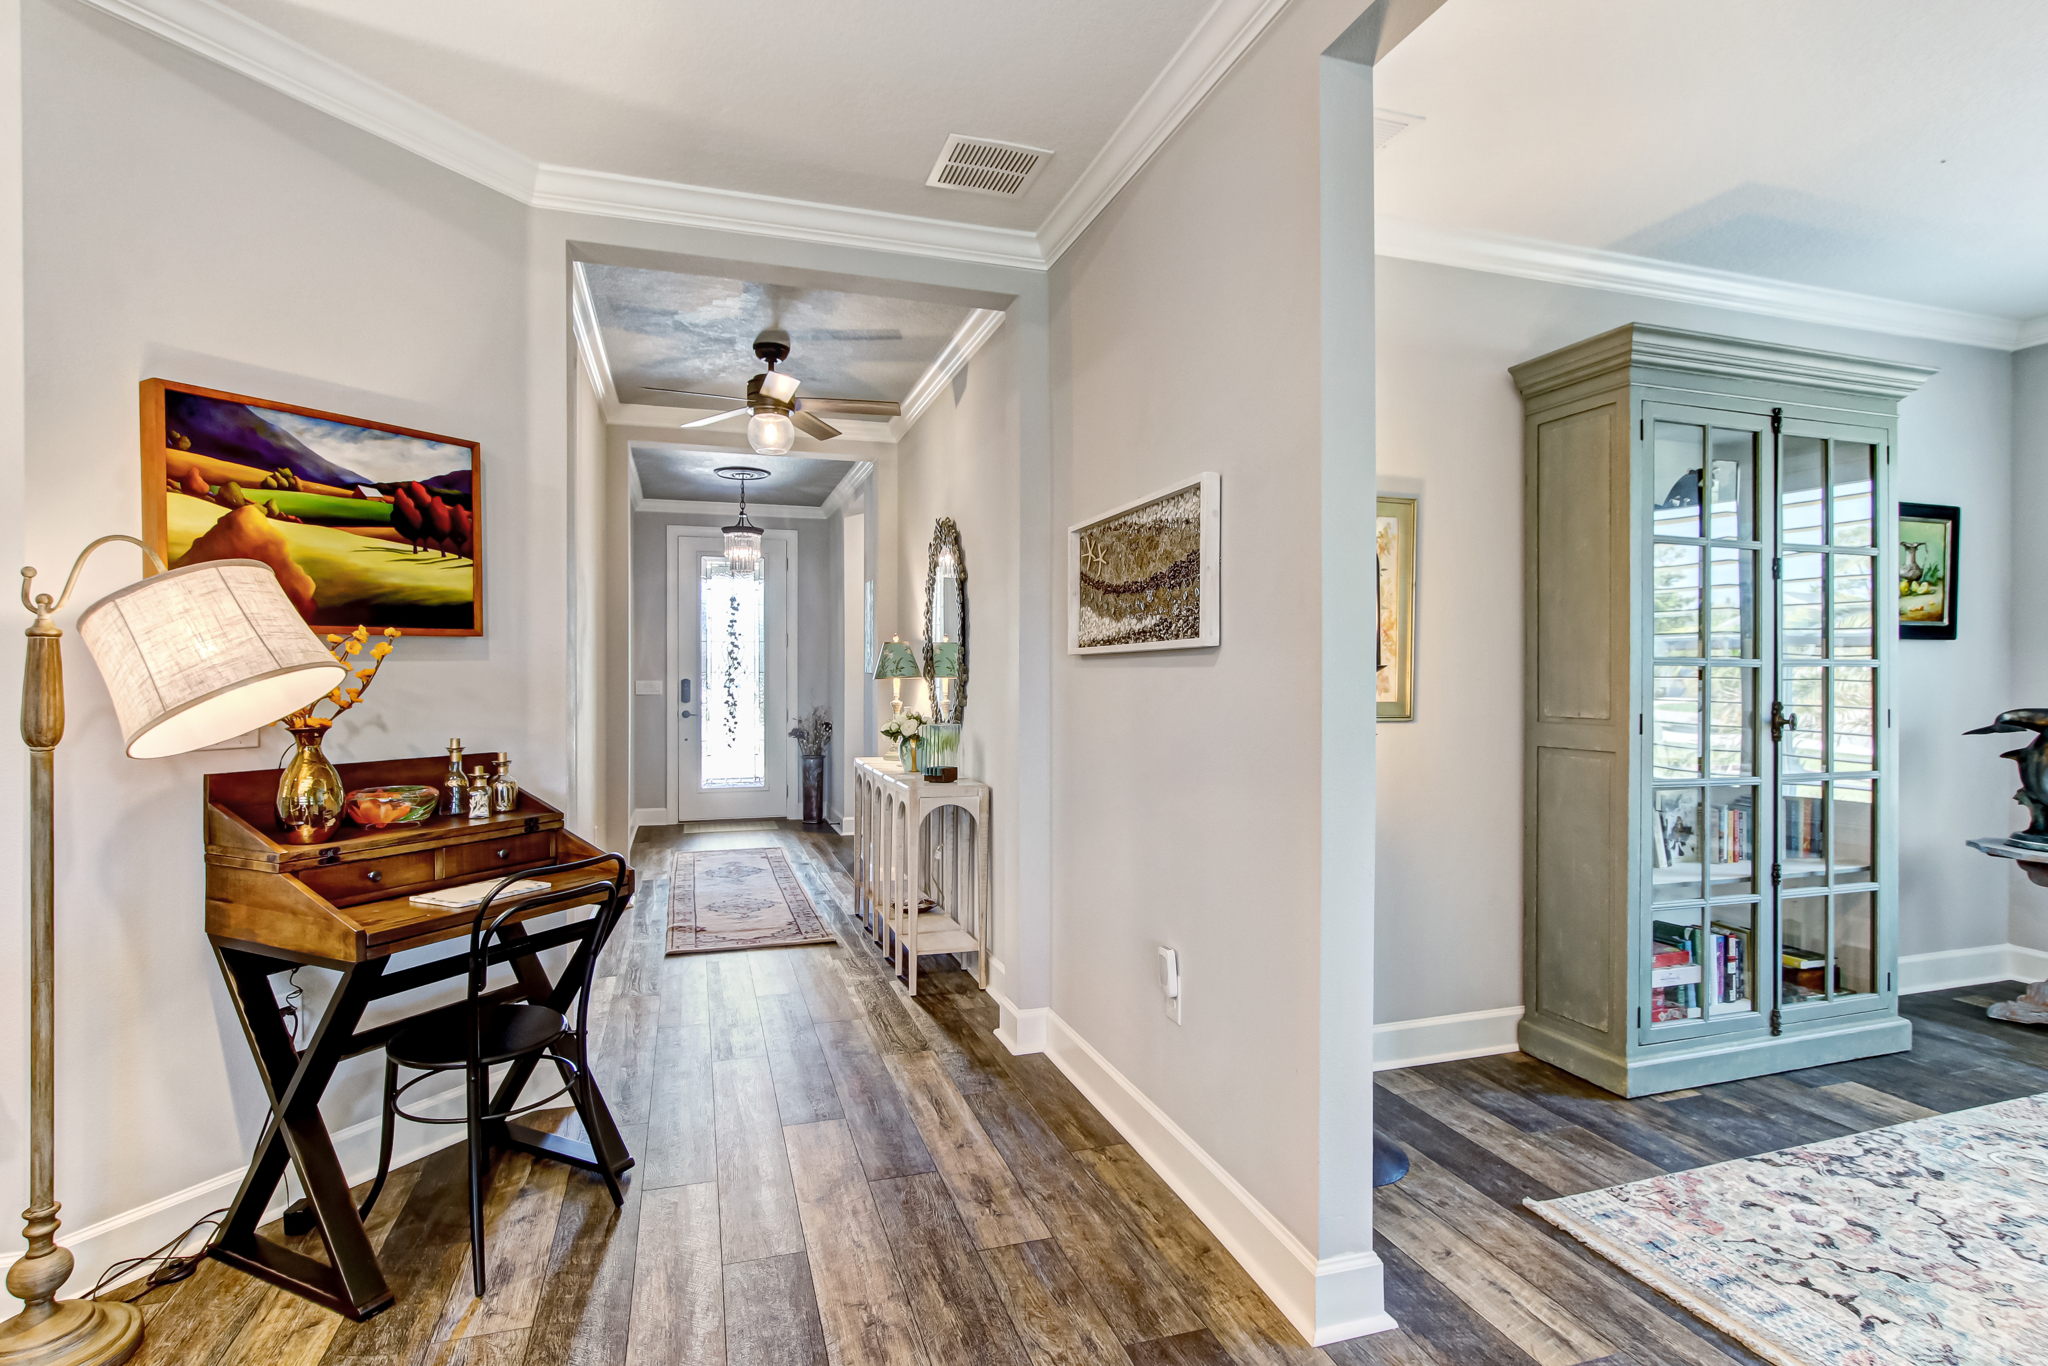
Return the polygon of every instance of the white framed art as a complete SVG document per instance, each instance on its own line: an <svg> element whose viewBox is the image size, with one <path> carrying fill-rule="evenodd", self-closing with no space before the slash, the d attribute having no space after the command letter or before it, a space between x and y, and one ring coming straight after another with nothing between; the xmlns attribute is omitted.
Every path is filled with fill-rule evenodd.
<svg viewBox="0 0 2048 1366"><path fill-rule="evenodd" d="M1185 482L1125 504L1069 528L1069 653L1099 654L1216 647L1220 644L1220 473L1205 472Z"/></svg>

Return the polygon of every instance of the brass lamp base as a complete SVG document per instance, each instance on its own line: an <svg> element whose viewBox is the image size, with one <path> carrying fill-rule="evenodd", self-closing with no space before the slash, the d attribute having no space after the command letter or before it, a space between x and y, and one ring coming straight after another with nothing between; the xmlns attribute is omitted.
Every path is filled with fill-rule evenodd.
<svg viewBox="0 0 2048 1366"><path fill-rule="evenodd" d="M143 1314L132 1304L92 1300L68 1300L55 1303L49 1312L31 1323L26 1312L0 1324L0 1366L112 1366L129 1360L143 1339Z"/></svg>

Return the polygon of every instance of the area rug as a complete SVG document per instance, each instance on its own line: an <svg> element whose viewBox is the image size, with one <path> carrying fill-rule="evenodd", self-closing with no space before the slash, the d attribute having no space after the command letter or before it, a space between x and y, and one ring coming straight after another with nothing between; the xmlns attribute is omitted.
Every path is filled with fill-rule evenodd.
<svg viewBox="0 0 2048 1366"><path fill-rule="evenodd" d="M671 955L831 942L834 938L812 906L782 851L773 847L677 853L671 868L667 953Z"/></svg>
<svg viewBox="0 0 2048 1366"><path fill-rule="evenodd" d="M1560 1199L1528 1203L1541 1216L1777 1366L2017 1366L2048 1356L2048 1095L2039 1095Z"/></svg>

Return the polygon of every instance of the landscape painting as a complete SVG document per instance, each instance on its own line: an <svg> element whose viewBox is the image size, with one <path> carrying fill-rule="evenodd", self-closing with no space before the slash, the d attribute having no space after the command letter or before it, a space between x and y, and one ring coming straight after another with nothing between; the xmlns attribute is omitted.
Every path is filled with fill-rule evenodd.
<svg viewBox="0 0 2048 1366"><path fill-rule="evenodd" d="M145 537L170 566L246 557L268 563L307 622L322 629L395 627L408 634L468 636L482 634L477 443L244 396L151 379L142 384Z"/></svg>
<svg viewBox="0 0 2048 1366"><path fill-rule="evenodd" d="M1070 653L1085 654L1207 647L1220 644L1220 585L1219 474L1206 473L1185 484L1132 502L1069 530Z"/></svg>

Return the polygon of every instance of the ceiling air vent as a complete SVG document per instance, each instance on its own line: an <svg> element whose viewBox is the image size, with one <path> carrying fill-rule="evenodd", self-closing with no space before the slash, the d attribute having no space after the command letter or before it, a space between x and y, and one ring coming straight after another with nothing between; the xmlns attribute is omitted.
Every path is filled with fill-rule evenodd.
<svg viewBox="0 0 2048 1366"><path fill-rule="evenodd" d="M1423 116L1403 112L1387 108L1374 108L1374 145L1376 150L1384 149L1394 138L1410 127L1424 121Z"/></svg>
<svg viewBox="0 0 2048 1366"><path fill-rule="evenodd" d="M1028 187L1045 161L1053 155L1050 151L1012 143L950 134L927 182L928 186L1016 198Z"/></svg>

